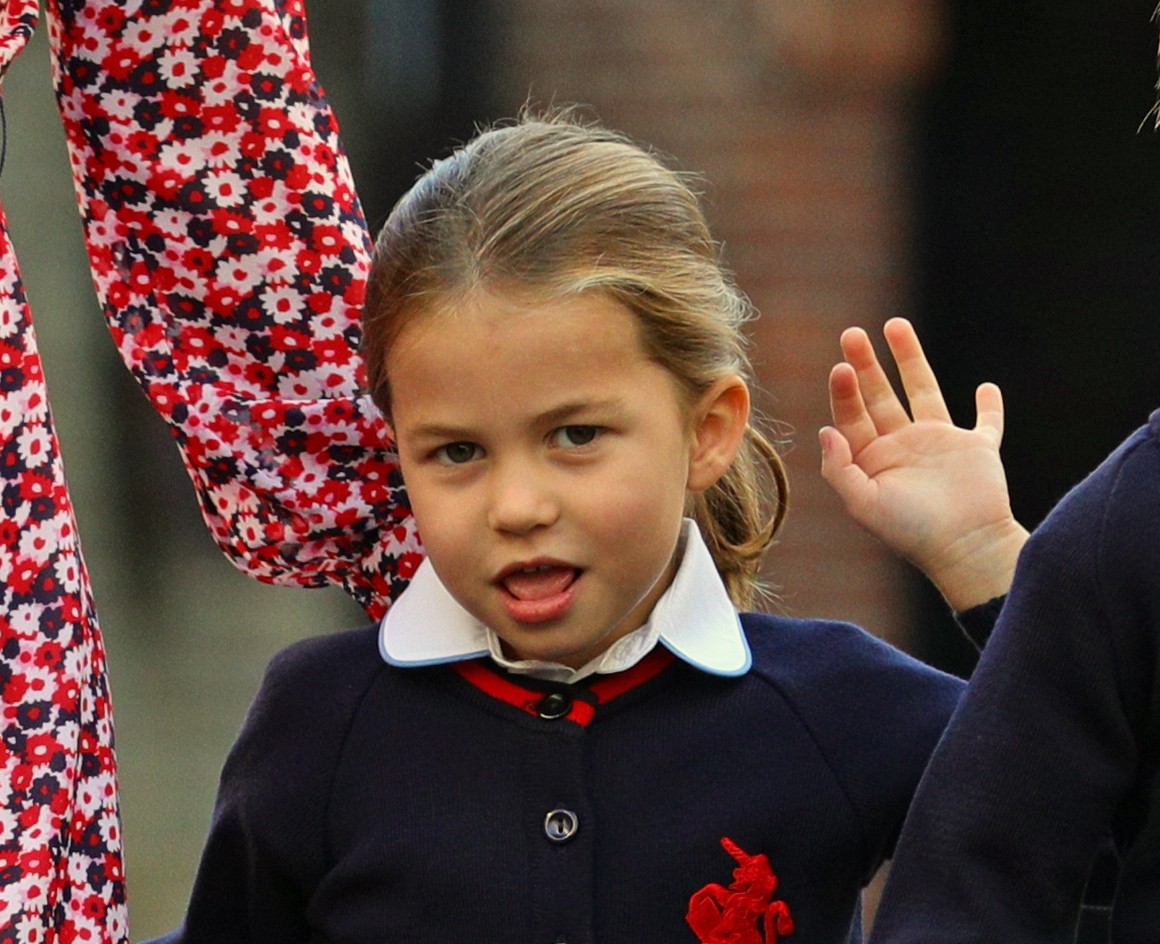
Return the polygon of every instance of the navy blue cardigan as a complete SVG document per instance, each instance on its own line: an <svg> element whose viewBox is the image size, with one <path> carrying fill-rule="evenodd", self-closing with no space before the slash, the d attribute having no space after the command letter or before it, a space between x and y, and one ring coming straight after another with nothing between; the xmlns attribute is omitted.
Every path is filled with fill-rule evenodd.
<svg viewBox="0 0 1160 944"><path fill-rule="evenodd" d="M685 916L692 896L708 885L727 896L739 863L721 843L725 838L750 857L764 855L779 884L765 899L793 917L792 944L841 944L857 922L861 889L889 853L928 756L959 697L962 685L850 625L750 615L742 617L755 665L743 678L723 678L697 671L659 649L633 671L570 687L505 674L486 659L456 666L398 669L379 658L374 627L299 643L275 658L225 768L213 823L184 927L164 940L189 944L332 942L344 944L473 941L501 944L697 942Z"/></svg>
<svg viewBox="0 0 1160 944"><path fill-rule="evenodd" d="M1110 940L1116 944L1156 944L1160 939L1160 415L1159 411L1068 495L1035 532L1020 558L1013 588L965 696L919 790L892 868L872 939L883 944L986 944L993 942L1071 942L1089 869L1110 828L1122 863L1110 921Z"/></svg>

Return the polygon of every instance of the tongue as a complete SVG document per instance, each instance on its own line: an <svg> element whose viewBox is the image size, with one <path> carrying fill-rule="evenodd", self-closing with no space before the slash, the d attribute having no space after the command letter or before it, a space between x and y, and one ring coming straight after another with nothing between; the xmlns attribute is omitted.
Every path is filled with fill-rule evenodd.
<svg viewBox="0 0 1160 944"><path fill-rule="evenodd" d="M575 569L566 567L554 567L541 570L516 572L507 576L503 583L508 592L517 599L525 601L541 600L560 594L568 588L575 578Z"/></svg>

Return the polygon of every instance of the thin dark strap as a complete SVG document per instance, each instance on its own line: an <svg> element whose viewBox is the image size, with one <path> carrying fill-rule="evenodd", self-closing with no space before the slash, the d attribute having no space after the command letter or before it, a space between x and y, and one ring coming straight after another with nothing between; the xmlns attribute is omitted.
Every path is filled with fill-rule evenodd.
<svg viewBox="0 0 1160 944"><path fill-rule="evenodd" d="M0 95L0 175L2 175L6 156L7 142L7 124L2 95Z"/></svg>

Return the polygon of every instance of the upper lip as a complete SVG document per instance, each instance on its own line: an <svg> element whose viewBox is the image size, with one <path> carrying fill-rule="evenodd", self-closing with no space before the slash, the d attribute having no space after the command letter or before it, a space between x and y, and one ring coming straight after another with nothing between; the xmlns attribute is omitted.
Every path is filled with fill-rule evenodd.
<svg viewBox="0 0 1160 944"><path fill-rule="evenodd" d="M571 563L557 559L544 557L540 557L531 560L521 561L506 565L497 575L494 582L499 583L515 573L542 568L565 568L575 570L580 570L577 566Z"/></svg>

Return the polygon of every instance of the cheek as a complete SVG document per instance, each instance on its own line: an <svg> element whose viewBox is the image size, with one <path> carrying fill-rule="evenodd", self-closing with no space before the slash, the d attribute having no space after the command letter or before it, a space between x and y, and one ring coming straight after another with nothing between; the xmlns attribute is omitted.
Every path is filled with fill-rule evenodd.
<svg viewBox="0 0 1160 944"><path fill-rule="evenodd" d="M581 489L579 499L583 504L581 513L588 526L597 530L606 541L621 545L621 550L667 544L678 533L686 502L685 480L679 469L645 468L635 468L626 474L606 481L604 488Z"/></svg>
<svg viewBox="0 0 1160 944"><path fill-rule="evenodd" d="M425 552L445 585L454 590L459 584L462 575L472 556L468 551L473 542L463 542L463 529L440 510L437 503L432 509L414 508L419 537L423 544Z"/></svg>
<svg viewBox="0 0 1160 944"><path fill-rule="evenodd" d="M689 452L682 442L671 437L661 437L644 444L621 464L614 492L613 501L630 509L643 510L665 506L683 508L688 484Z"/></svg>
<svg viewBox="0 0 1160 944"><path fill-rule="evenodd" d="M455 529L450 520L456 507L455 502L440 498L439 491L420 470L410 469L404 460L401 464L410 507L426 551L431 557L441 553L445 545L444 536Z"/></svg>

